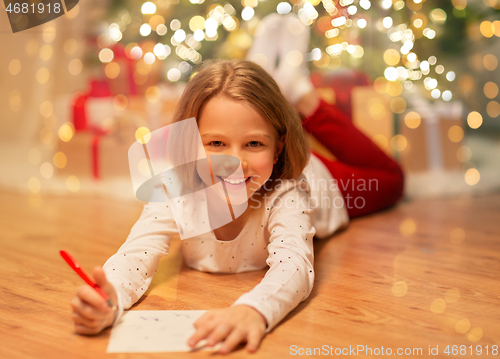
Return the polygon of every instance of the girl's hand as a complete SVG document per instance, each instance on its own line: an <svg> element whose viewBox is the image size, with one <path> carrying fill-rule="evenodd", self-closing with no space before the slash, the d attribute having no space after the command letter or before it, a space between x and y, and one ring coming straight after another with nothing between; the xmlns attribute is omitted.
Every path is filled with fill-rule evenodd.
<svg viewBox="0 0 500 359"><path fill-rule="evenodd" d="M97 334L112 324L116 318L117 310L110 308L106 300L102 297L89 285L77 287L76 295L70 303L73 310L72 317L75 324L75 331L80 334L92 335ZM108 294L109 298L113 304L117 305L117 295L115 289L107 280L104 272L101 267L95 267L93 271L93 276L96 283L100 286L102 290Z"/></svg>
<svg viewBox="0 0 500 359"><path fill-rule="evenodd" d="M265 318L255 309L246 305L236 305L224 309L212 310L206 313L193 324L196 329L195 334L188 340L188 345L193 347L202 339L207 339L207 345L213 346L222 341L224 341L218 353L229 353L242 342L247 342L246 348L250 352L255 352L265 334L267 323Z"/></svg>

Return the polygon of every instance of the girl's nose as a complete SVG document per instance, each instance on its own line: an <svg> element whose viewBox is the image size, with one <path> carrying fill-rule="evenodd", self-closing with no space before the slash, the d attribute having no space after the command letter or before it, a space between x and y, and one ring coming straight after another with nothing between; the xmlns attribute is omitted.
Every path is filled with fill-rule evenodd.
<svg viewBox="0 0 500 359"><path fill-rule="evenodd" d="M224 168L229 171L235 171L237 168L237 161L229 160L229 157L224 163ZM248 169L248 162L244 159L239 156L233 155L232 154L232 158L236 159L236 157L239 161L239 165L240 163L242 168L244 171L247 167Z"/></svg>

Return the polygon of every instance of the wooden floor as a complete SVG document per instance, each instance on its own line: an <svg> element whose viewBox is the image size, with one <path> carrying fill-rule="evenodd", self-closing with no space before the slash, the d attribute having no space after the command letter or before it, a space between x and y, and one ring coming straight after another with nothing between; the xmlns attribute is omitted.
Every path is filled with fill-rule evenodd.
<svg viewBox="0 0 500 359"><path fill-rule="evenodd" d="M332 347L333 354L344 348L371 348L374 357L383 346L384 355L419 348L423 351L405 357L429 357L429 347L438 349L439 357L484 358L500 357L491 350L500 344L500 194L480 197L444 200L426 200L403 203L388 211L352 221L348 229L325 242L315 242L316 283L311 296L266 337L255 357L274 359L301 353L307 354L307 349ZM74 333L70 303L77 287L83 283L59 256L58 251L64 248L76 256L86 270L101 264L122 245L144 204L76 196L60 197L31 197L0 192L0 358L194 358L211 356L208 352L165 354L106 354L110 328L94 338ZM159 270L149 291L131 310L194 309L211 309L227 306L262 279L266 270L241 274L217 275L194 271L183 265L178 246L161 263L164 275ZM245 350L238 350L231 357L247 357ZM365 357L365 352L358 351L359 357ZM453 345L460 350L453 355ZM482 347L482 356L476 353Z"/></svg>

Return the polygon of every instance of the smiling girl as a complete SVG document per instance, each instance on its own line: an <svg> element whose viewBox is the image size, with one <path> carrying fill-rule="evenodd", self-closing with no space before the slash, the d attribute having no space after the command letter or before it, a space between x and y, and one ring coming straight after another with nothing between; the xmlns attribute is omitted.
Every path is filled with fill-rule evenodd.
<svg viewBox="0 0 500 359"><path fill-rule="evenodd" d="M299 114L285 98L273 78L257 64L244 60L224 60L205 63L196 75L191 78L181 98L173 122L178 122L192 117L196 119L204 150L207 155L227 155L236 157L241 164L242 176L219 177L229 188L245 186L248 206L242 215L212 231L184 240L183 253L186 264L196 270L217 273L236 273L269 268L264 278L249 293L244 293L229 307L209 311L195 322L196 333L187 342L192 347L205 338L210 346L222 342L219 352L227 354L243 342L249 352L256 351L261 341L285 316L310 295L314 282L313 236L327 237L348 224L349 217L341 192L334 186L320 186L314 181L330 183L334 180L324 163L314 155L310 154ZM161 257L168 254L171 237L179 233L171 210L163 203L149 203L145 206L141 215L124 244L103 266L94 268L94 279L119 307L114 313L102 298L89 286L79 287L72 304L76 332L84 334L95 334L109 326L141 297L149 287ZM329 203L312 208L309 203Z"/></svg>

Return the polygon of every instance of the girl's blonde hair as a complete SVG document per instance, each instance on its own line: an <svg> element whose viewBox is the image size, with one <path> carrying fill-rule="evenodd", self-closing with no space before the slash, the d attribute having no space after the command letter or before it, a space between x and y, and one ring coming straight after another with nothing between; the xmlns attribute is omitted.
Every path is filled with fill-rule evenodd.
<svg viewBox="0 0 500 359"><path fill-rule="evenodd" d="M203 105L216 96L224 96L232 100L245 101L251 104L260 114L276 131L278 142L282 137L284 145L273 170L270 180L297 180L308 162L309 156L309 148L298 112L284 97L274 79L261 67L255 63L244 59L234 59L230 60L207 60L197 69L195 75L191 77L181 97L174 114L174 123L193 117L198 121Z"/></svg>

